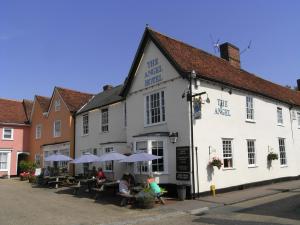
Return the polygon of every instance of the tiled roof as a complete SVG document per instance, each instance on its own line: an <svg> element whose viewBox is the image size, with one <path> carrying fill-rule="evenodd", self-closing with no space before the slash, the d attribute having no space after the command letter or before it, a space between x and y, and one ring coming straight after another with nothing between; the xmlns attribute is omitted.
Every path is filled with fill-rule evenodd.
<svg viewBox="0 0 300 225"><path fill-rule="evenodd" d="M40 96L36 95L35 97L38 102L40 105L43 111L43 112L47 112L50 104L50 100L52 100L48 97Z"/></svg>
<svg viewBox="0 0 300 225"><path fill-rule="evenodd" d="M0 99L0 123L9 123L22 124L26 124L28 120L25 111L22 101L11 100L7 99Z"/></svg>
<svg viewBox="0 0 300 225"><path fill-rule="evenodd" d="M75 112L78 110L85 104L93 97L93 94L86 93L80 92L73 90L68 89L59 87L56 87L57 90L63 99L67 106L70 111L71 112Z"/></svg>
<svg viewBox="0 0 300 225"><path fill-rule="evenodd" d="M147 27L135 58L137 62L141 57L141 52L149 37L168 59L178 72L184 77L194 69L200 78L221 83L225 85L252 92L274 99L287 103L300 106L300 92L289 89L261 78L253 74L241 69L239 69L231 65L228 61L210 54L204 51L177 40L174 39L148 28ZM126 83L122 92L123 96L127 93L137 67L133 64Z"/></svg>
<svg viewBox="0 0 300 225"><path fill-rule="evenodd" d="M101 92L95 96L81 109L76 113L79 114L80 114L94 109L114 103L118 102L124 99L124 98L120 96L120 91L122 90L123 86L122 84L111 89Z"/></svg>
<svg viewBox="0 0 300 225"><path fill-rule="evenodd" d="M23 102L23 104L25 111L28 122L30 119L30 118L33 106L33 101L24 99Z"/></svg>

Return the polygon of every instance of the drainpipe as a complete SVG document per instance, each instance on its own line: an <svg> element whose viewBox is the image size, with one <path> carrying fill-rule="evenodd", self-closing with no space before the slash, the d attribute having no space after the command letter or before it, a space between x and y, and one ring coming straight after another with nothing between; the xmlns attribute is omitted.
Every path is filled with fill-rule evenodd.
<svg viewBox="0 0 300 225"><path fill-rule="evenodd" d="M192 199L195 199L195 185L194 168L194 140L193 117L193 112L192 89L192 78L196 76L195 71L192 71L189 76L189 95L187 100L189 101L190 109L190 121L191 143L191 149L192 167Z"/></svg>

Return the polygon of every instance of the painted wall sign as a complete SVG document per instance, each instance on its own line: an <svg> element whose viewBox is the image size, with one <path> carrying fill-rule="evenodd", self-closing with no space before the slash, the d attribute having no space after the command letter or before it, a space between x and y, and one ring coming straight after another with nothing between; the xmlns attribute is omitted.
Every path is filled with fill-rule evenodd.
<svg viewBox="0 0 300 225"><path fill-rule="evenodd" d="M176 168L177 172L190 172L190 147L188 146L184 147L177 147L176 150Z"/></svg>
<svg viewBox="0 0 300 225"><path fill-rule="evenodd" d="M215 110L215 114L226 116L231 116L230 111L228 105L228 101L226 100L221 99L217 99L217 102L218 104Z"/></svg>
<svg viewBox="0 0 300 225"><path fill-rule="evenodd" d="M190 179L190 174L188 173L176 173L176 180L189 181Z"/></svg>
<svg viewBox="0 0 300 225"><path fill-rule="evenodd" d="M161 81L162 81L162 68L160 64L159 65L158 57L147 62L147 69L148 69L145 73L145 87L156 84L157 83Z"/></svg>

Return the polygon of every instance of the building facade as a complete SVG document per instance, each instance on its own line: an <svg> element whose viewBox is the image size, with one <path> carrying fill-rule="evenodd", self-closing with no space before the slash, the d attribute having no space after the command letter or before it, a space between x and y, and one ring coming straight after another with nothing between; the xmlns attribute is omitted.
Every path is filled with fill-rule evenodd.
<svg viewBox="0 0 300 225"><path fill-rule="evenodd" d="M163 156L163 160L158 160L148 164L145 173L151 172L156 174L159 183L178 184L186 183L191 186L193 194L209 191L212 184L219 188L225 188L286 177L295 177L300 175L300 169L296 159L300 156L300 92L286 88L262 79L241 69L238 48L228 43L221 45L221 58L212 55L147 28L145 32L121 95L126 97L127 111L127 142L133 143L133 151L146 151L153 154ZM209 165L213 158L219 158L224 164L220 170ZM276 153L279 159L271 162L266 159L270 152ZM169 134L174 133L179 136L176 143L171 143Z"/></svg>
<svg viewBox="0 0 300 225"><path fill-rule="evenodd" d="M125 111L126 111L124 98L119 95L123 86L121 85L114 87L107 85L103 87L103 91L93 97L94 98L77 112L76 117L76 124L75 141L76 145L75 150L75 156L76 158L87 152L100 156L106 153L112 152L129 153L132 151L127 144L126 137L126 130ZM101 163L94 163L90 166L102 167L107 176L112 176L116 175L114 178L120 179L120 177L126 168L122 165L118 163L106 162ZM84 173L84 165L76 165L76 173L80 174Z"/></svg>
<svg viewBox="0 0 300 225"><path fill-rule="evenodd" d="M55 153L60 153L68 156L74 158L74 138L75 134L74 115L78 109L79 109L91 99L93 95L63 88L55 87L51 98L39 96L35 96L33 108L30 121L31 125L30 136L30 160L36 162L38 166L43 167L48 166L52 166L52 162L44 162L44 158ZM67 162L58 164L59 167L67 167Z"/></svg>
<svg viewBox="0 0 300 225"><path fill-rule="evenodd" d="M116 132L112 132L107 136L101 132L101 119L106 107L100 102L97 108L92 108L77 115L76 120L76 152L83 151L87 149L101 149L98 144L111 143L117 140L123 142L118 151L131 152L146 152L163 157L151 162L145 162L140 165L131 165L125 169L129 169L139 178L153 173L159 183L171 186L185 184L189 186L192 193L201 193L209 191L212 184L220 189L277 179L289 177L296 177L300 175L300 167L297 163L300 153L300 92L272 83L241 69L238 48L229 43L225 43L220 46L221 57L215 56L177 40L161 34L151 29L146 28L128 76L119 94L124 99L116 105L109 105L109 120L105 121L109 126L116 127ZM219 169L211 165L211 161L216 158L220 159L223 166ZM267 161L268 153L274 153L278 155L278 160ZM88 135L84 134L86 118L88 118ZM107 146L103 145L102 154Z"/></svg>
<svg viewBox="0 0 300 225"><path fill-rule="evenodd" d="M15 176L21 171L18 171L18 165L20 161L27 158L29 154L29 133L30 129L29 124L29 117L32 106L32 102L27 100L19 101L4 99L0 99L0 177L6 177Z"/></svg>

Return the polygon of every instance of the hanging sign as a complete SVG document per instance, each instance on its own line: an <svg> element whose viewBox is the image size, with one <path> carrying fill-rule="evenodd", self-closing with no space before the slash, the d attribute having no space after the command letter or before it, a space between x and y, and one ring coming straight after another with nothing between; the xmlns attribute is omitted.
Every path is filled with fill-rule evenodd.
<svg viewBox="0 0 300 225"><path fill-rule="evenodd" d="M201 106L202 102L201 98L195 98L193 102L194 115L194 119L201 119L201 108L202 108Z"/></svg>
<svg viewBox="0 0 300 225"><path fill-rule="evenodd" d="M215 109L215 114L226 116L231 116L230 111L228 105L228 101L226 100L221 99L217 99L217 103L218 103L217 107Z"/></svg>
<svg viewBox="0 0 300 225"><path fill-rule="evenodd" d="M145 73L145 87L153 85L161 81L162 81L162 68L160 64L159 65L158 57L147 62L147 70Z"/></svg>

